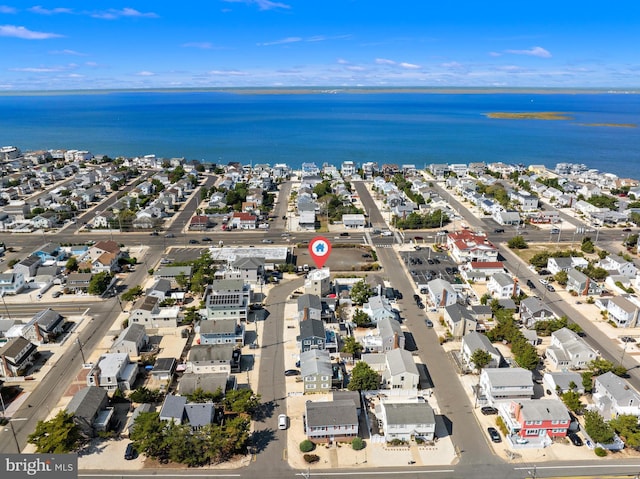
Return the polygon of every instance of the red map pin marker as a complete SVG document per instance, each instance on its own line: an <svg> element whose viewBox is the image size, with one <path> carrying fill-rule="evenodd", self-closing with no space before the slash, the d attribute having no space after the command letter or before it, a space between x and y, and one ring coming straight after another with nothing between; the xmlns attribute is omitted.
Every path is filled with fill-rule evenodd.
<svg viewBox="0 0 640 479"><path fill-rule="evenodd" d="M328 259L331 252L331 244L327 238L319 236L311 240L309 244L309 253L312 258L318 269L322 268Z"/></svg>

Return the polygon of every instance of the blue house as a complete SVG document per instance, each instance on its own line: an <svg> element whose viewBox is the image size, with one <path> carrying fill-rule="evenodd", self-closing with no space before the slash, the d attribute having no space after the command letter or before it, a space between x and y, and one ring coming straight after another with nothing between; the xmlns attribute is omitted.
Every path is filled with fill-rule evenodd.
<svg viewBox="0 0 640 479"><path fill-rule="evenodd" d="M56 243L47 243L32 253L40 259L42 263L54 261L59 261L64 260L65 256L65 252L61 248L60 244Z"/></svg>

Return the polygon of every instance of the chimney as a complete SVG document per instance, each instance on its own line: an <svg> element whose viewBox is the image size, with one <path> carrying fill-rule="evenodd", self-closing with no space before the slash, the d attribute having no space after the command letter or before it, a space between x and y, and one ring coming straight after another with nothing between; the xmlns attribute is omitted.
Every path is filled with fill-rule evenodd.
<svg viewBox="0 0 640 479"><path fill-rule="evenodd" d="M398 333L396 332L394 332L393 341L393 349L398 349L399 347L399 340Z"/></svg>
<svg viewBox="0 0 640 479"><path fill-rule="evenodd" d="M585 287L581 294L586 296L588 293L590 285L590 281L591 281L589 277L588 276L585 282Z"/></svg>
<svg viewBox="0 0 640 479"><path fill-rule="evenodd" d="M309 309L308 307L304 307L303 310L303 314L302 321L304 321L308 319L309 313Z"/></svg>
<svg viewBox="0 0 640 479"><path fill-rule="evenodd" d="M513 297L517 296L517 291L518 279L514 277L513 286L512 295Z"/></svg>

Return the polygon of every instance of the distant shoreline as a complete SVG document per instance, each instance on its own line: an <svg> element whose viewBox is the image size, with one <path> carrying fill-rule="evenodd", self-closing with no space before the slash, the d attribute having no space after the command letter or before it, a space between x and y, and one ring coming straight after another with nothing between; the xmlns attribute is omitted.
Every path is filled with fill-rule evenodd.
<svg viewBox="0 0 640 479"><path fill-rule="evenodd" d="M549 95L547 94L582 95L628 94L635 95L640 94L640 89L628 89L556 88L510 88L456 87L390 87L386 88L374 87L266 87L212 87L210 88L159 88L137 89L107 89L85 90L46 90L0 91L0 96L47 96L70 95L102 95L126 93L222 93L244 95L251 95L340 94L490 94L512 94Z"/></svg>

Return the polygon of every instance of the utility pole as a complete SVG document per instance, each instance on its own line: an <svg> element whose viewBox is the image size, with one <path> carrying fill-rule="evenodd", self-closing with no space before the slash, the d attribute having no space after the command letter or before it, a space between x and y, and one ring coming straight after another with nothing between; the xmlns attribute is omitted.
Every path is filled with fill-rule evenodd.
<svg viewBox="0 0 640 479"><path fill-rule="evenodd" d="M528 471L528 473L531 477L531 479L537 479L537 467L535 464L533 467L533 470Z"/></svg>
<svg viewBox="0 0 640 479"><path fill-rule="evenodd" d="M81 342L79 337L76 338L76 343L78 344L82 359L84 365L86 362L82 346Z"/></svg>

